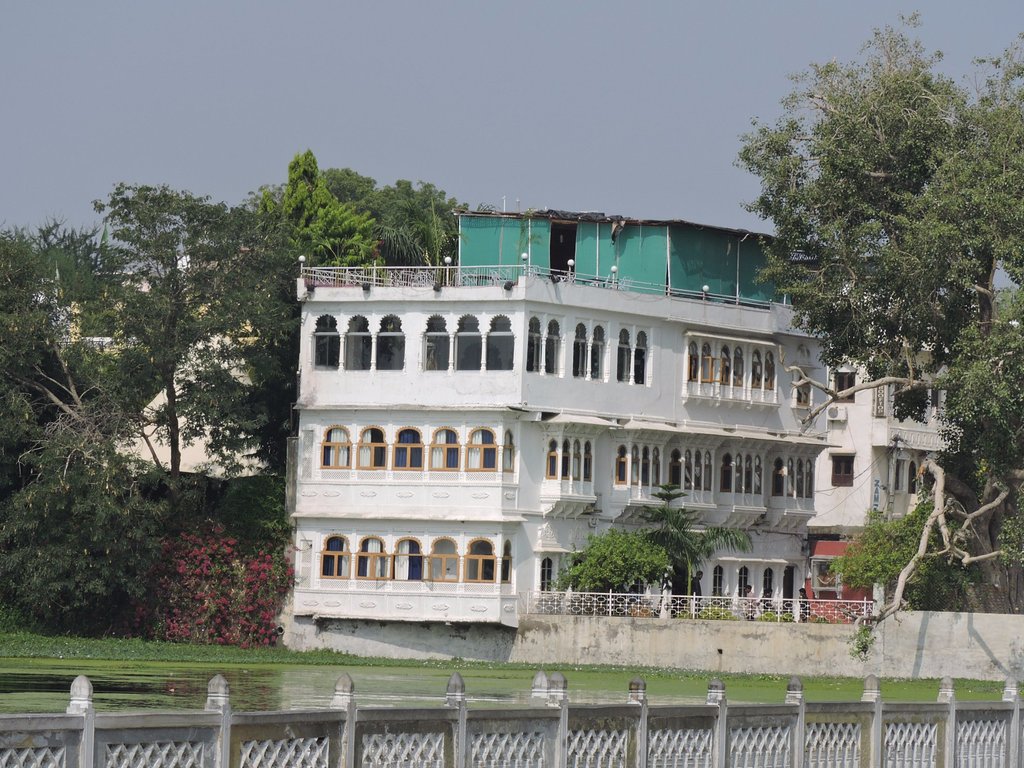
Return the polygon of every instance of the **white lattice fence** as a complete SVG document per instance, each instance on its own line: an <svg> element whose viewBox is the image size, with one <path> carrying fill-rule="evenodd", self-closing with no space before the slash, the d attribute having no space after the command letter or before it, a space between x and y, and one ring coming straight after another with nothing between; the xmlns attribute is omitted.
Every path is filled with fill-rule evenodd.
<svg viewBox="0 0 1024 768"><path fill-rule="evenodd" d="M648 768L712 768L713 732L709 729L660 729L650 732L648 746Z"/></svg>
<svg viewBox="0 0 1024 768"><path fill-rule="evenodd" d="M621 768L625 766L628 743L628 734L626 730L581 730L569 730L567 768Z"/></svg>
<svg viewBox="0 0 1024 768"><path fill-rule="evenodd" d="M262 740L242 741L241 746L241 768L328 768L328 741L326 737L271 740Z"/></svg>
<svg viewBox="0 0 1024 768"><path fill-rule="evenodd" d="M1003 720L982 720L965 720L957 723L956 768L1003 768L1006 764L1006 737L1007 723Z"/></svg>
<svg viewBox="0 0 1024 768"><path fill-rule="evenodd" d="M444 735L440 733L386 733L384 734L365 734L362 739L362 759L359 765L365 768L444 768Z"/></svg>
<svg viewBox="0 0 1024 768"><path fill-rule="evenodd" d="M175 741L126 744L107 744L105 752L105 768L204 768L204 744L200 742Z"/></svg>
<svg viewBox="0 0 1024 768"><path fill-rule="evenodd" d="M790 760L791 746L790 728L786 726L763 726L759 727L739 728L730 730L729 740L730 766L734 768L789 768L791 764Z"/></svg>
<svg viewBox="0 0 1024 768"><path fill-rule="evenodd" d="M918 723L892 722L886 724L884 741L885 749L884 759L887 768L931 768L936 765L937 739L937 723Z"/></svg>
<svg viewBox="0 0 1024 768"><path fill-rule="evenodd" d="M11 748L0 749L0 768L65 768L66 757L64 747L55 748L43 747L41 748L25 748L21 749Z"/></svg>
<svg viewBox="0 0 1024 768"><path fill-rule="evenodd" d="M486 733L474 734L471 741L470 765L474 768L545 768L545 741L544 734L540 732L508 732L506 733Z"/></svg>
<svg viewBox="0 0 1024 768"><path fill-rule="evenodd" d="M806 726L805 739L805 768L860 768L860 758L861 726L857 723L821 722L823 723L810 723Z"/></svg>

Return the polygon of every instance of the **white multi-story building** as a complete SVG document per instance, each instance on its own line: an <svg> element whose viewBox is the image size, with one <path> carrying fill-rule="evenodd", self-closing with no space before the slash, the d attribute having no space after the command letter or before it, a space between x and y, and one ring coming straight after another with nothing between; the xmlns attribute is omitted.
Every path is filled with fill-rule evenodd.
<svg viewBox="0 0 1024 768"><path fill-rule="evenodd" d="M748 553L722 552L703 566L703 594L740 594L748 582L757 593L792 598L807 576L806 526L814 515L816 460L826 444L823 425L801 425L815 395L794 390L782 364L791 360L814 372L817 342L790 329L791 310L754 278L764 258L752 233L691 224L549 211L527 214L462 214L458 262L436 268L304 268L297 284L303 323L294 495L296 581L291 612L299 630L353 620L517 624L517 594L550 588L567 553L584 546L588 535L615 525L637 525L661 483L679 484L704 524L748 529L754 548Z"/></svg>
<svg viewBox="0 0 1024 768"><path fill-rule="evenodd" d="M848 541L864 528L870 509L890 518L904 516L918 503L919 471L924 458L943 449L939 420L942 392L929 389L921 421L898 419L894 413L894 387L890 385L876 389L865 389L830 405L825 411L829 448L818 460L816 483L816 515L809 525L810 585L814 595L827 598L855 598L866 596L866 592L844 589L840 575L832 573L831 560L845 552ZM830 372L830 386L840 392L854 387L865 373L851 366L844 366Z"/></svg>

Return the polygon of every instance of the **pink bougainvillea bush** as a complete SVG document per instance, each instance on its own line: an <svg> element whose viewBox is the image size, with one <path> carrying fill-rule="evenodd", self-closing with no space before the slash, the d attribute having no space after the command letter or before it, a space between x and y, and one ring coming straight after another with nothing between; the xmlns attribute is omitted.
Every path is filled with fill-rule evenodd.
<svg viewBox="0 0 1024 768"><path fill-rule="evenodd" d="M136 606L134 614L135 632L155 639L179 642L232 645L247 647L273 645L277 638L276 619L292 582L293 572L283 553L240 553L235 540L225 536L223 526L215 525L202 534L181 533L178 537L164 541L161 556L150 578L152 590L149 600Z"/></svg>

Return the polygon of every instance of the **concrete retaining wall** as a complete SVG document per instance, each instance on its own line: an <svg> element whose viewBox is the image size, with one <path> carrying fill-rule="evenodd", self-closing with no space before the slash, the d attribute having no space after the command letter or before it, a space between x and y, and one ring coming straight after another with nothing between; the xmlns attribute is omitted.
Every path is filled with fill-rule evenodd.
<svg viewBox="0 0 1024 768"><path fill-rule="evenodd" d="M300 619L290 624L285 638L292 649L330 648L361 655L395 658L460 658L528 663L536 666L595 664L664 667L727 673L864 677L871 673L885 678L940 677L1004 680L1008 677L1024 678L1024 616L922 612L908 612L882 623L875 631L875 642L866 661L851 659L849 642L855 629L849 625L771 623L570 616L531 616L522 618L518 631L493 625L381 622L334 620L317 623Z"/></svg>

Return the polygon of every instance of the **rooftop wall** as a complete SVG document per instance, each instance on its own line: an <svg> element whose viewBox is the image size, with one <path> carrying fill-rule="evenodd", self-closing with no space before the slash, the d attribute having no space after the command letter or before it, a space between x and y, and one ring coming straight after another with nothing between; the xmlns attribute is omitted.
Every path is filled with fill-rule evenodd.
<svg viewBox="0 0 1024 768"><path fill-rule="evenodd" d="M523 216L462 214L460 218L460 265L464 267L522 265L525 252L528 265L539 270L568 270L565 260L571 255L574 261L571 271L590 277L612 279L614 266L618 279L637 292L705 294L752 302L778 301L772 285L758 283L757 276L766 263L758 235L679 222L620 222L583 220L563 222L536 215ZM563 243L564 237L574 237L574 243Z"/></svg>

